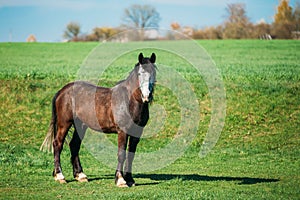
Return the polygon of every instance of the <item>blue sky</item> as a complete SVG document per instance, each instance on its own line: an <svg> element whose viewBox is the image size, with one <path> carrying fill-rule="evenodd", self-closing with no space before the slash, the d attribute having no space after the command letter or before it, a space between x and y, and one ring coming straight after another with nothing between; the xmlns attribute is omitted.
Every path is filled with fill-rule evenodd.
<svg viewBox="0 0 300 200"><path fill-rule="evenodd" d="M161 18L160 27L166 29L170 28L171 22L177 22L183 26L191 26L197 28L221 24L224 21L226 12L225 10L227 3L245 3L247 14L251 21L255 23L263 19L268 23L272 22L279 0L105 0L62 0L58 1L44 0L0 0L0 42L5 42L9 41L16 42L24 42L30 34L34 34L39 42L57 42L63 40L63 32L67 24L72 21L78 22L81 26L82 33L90 33L94 27L108 26L115 27L121 25L124 9L133 4L148 4L154 6L160 14ZM296 0L290 0L290 5L294 7Z"/></svg>

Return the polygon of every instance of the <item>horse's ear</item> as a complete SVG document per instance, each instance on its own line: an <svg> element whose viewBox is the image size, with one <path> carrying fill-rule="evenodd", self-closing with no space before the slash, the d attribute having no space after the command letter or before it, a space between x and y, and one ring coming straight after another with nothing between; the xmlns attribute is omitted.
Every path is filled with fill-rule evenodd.
<svg viewBox="0 0 300 200"><path fill-rule="evenodd" d="M155 53L152 53L151 58L150 56L150 61L151 63L155 63L156 57Z"/></svg>
<svg viewBox="0 0 300 200"><path fill-rule="evenodd" d="M139 62L141 65L144 58L143 53L140 53L138 57Z"/></svg>

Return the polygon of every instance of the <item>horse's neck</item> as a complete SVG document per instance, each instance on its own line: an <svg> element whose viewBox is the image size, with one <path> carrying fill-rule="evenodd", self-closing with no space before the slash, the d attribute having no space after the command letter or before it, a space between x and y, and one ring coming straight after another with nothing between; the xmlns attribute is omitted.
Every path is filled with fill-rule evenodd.
<svg viewBox="0 0 300 200"><path fill-rule="evenodd" d="M132 98L133 97L136 101L141 102L142 102L141 96L141 92L140 90L137 76L134 74L130 74L128 78L124 81L124 86L125 84L128 92L128 94L131 96L128 98Z"/></svg>

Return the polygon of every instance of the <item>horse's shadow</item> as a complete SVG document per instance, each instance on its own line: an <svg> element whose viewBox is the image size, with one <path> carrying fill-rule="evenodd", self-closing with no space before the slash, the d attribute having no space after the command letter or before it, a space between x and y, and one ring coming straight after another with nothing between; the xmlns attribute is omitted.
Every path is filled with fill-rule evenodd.
<svg viewBox="0 0 300 200"><path fill-rule="evenodd" d="M277 182L280 180L278 179L272 179L260 178L240 177L219 176L210 176L194 174L138 174L134 177L139 178L147 178L151 180L154 180L159 182L164 181L175 179L180 179L184 181L186 180L199 181L237 181L239 185L255 184L260 183L266 183Z"/></svg>
<svg viewBox="0 0 300 200"><path fill-rule="evenodd" d="M133 176L135 177L133 178L138 178L149 179L156 182L145 183L141 184L136 184L137 186L142 185L153 185L161 183L161 182L176 179L180 179L184 181L226 181L231 182L229 181L239 182L236 184L241 185L248 185L262 183L269 183L281 181L278 179L261 178L243 177L239 177L219 176L210 176L194 174L137 174ZM94 181L102 179L114 179L114 175L106 175L106 176L99 178L92 178L88 180L90 181Z"/></svg>

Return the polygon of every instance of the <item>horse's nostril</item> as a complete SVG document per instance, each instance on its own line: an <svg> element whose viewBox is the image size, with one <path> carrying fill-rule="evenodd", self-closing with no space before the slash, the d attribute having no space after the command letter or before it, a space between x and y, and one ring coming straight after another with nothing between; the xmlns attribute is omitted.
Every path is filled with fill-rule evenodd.
<svg viewBox="0 0 300 200"><path fill-rule="evenodd" d="M143 104L144 103L149 102L149 98L147 97L142 97Z"/></svg>

